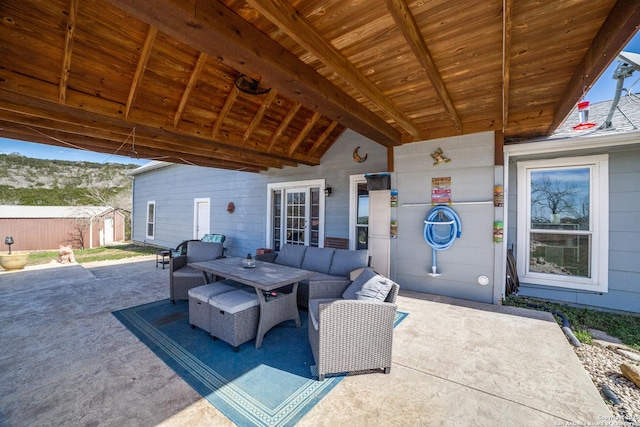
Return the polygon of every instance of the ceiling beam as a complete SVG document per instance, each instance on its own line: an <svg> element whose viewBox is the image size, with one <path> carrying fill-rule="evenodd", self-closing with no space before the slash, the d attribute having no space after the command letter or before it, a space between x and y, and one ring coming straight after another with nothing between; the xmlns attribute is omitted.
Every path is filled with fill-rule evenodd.
<svg viewBox="0 0 640 427"><path fill-rule="evenodd" d="M266 2L255 0L246 0L249 4L295 41L318 58L323 63L349 84L393 119L398 125L417 139L422 139L421 133L417 125L372 83L355 65L327 40L286 0L273 0Z"/></svg>
<svg viewBox="0 0 640 427"><path fill-rule="evenodd" d="M559 100L554 111L553 121L545 133L549 135L556 130L585 94L616 57L609 54L615 52L620 52L631 39L640 27L640 2L636 0L618 0L600 29L588 50L563 91L564 97Z"/></svg>
<svg viewBox="0 0 640 427"><path fill-rule="evenodd" d="M151 52L157 32L157 28L150 25L146 38L138 63L130 89L126 106L125 115L126 119L130 117L130 113L143 77Z"/></svg>
<svg viewBox="0 0 640 427"><path fill-rule="evenodd" d="M311 149L310 149L306 159L311 159L315 153L328 137L333 130L334 130L338 123L334 121L332 121L318 138Z"/></svg>
<svg viewBox="0 0 640 427"><path fill-rule="evenodd" d="M51 119L59 122L57 128L62 129L75 124L81 124L89 129L97 128L102 129L116 129L126 135L133 127L137 128L139 134L152 135L150 146L157 148L170 148L178 153L185 154L200 148L206 150L206 154L211 157L219 157L223 159L245 159L253 161L260 165L271 167L294 166L297 162L312 165L316 163L290 159L286 156L266 153L241 147L241 136L236 136L229 134L221 135L219 140L228 140L228 143L213 141L207 138L193 136L167 129L163 129L150 125L97 114L20 94L13 93L0 89L0 110L19 113L25 117Z"/></svg>
<svg viewBox="0 0 640 427"><path fill-rule="evenodd" d="M63 105L66 101L66 92L70 71L72 54L76 25L76 21L78 6L78 0L70 0L69 13L66 30L65 43L59 87L59 102Z"/></svg>
<svg viewBox="0 0 640 427"><path fill-rule="evenodd" d="M96 152L127 157L132 151L113 141L101 139L84 135L34 126L20 126L13 123L0 120L0 137L43 144ZM172 163L187 164L237 170L250 170L256 173L267 168L249 163L224 160L191 154L180 155L170 151L164 151L160 149L152 149L136 144L136 156L131 158L139 158L151 160L157 160Z"/></svg>
<svg viewBox="0 0 640 427"><path fill-rule="evenodd" d="M462 123L458 113L453 102L440 73L431 55L413 15L405 0L385 0L387 8L404 36L414 54L426 72L434 88L438 94L457 130L461 133L463 132Z"/></svg>
<svg viewBox="0 0 640 427"><path fill-rule="evenodd" d="M177 129L183 113L192 91L196 85L202 71L206 63L207 57L206 53L200 53L198 58L182 96L174 118L174 128Z"/></svg>
<svg viewBox="0 0 640 427"><path fill-rule="evenodd" d="M290 123L301 107L302 106L300 103L296 103L289 111L286 116L272 136L271 136L268 147L267 152L271 152L276 143Z"/></svg>
<svg viewBox="0 0 640 427"><path fill-rule="evenodd" d="M265 113L277 95L277 91L271 89L261 104L258 111L254 116L251 122L243 134L243 138L244 144L248 141L251 135L262 119Z"/></svg>
<svg viewBox="0 0 640 427"><path fill-rule="evenodd" d="M503 83L502 94L502 134L509 121L510 83L511 36L512 24L512 16L513 0L503 0L503 75L502 79Z"/></svg>
<svg viewBox="0 0 640 427"><path fill-rule="evenodd" d="M221 126L232 107L239 93L239 91L234 83L231 90L224 103L212 128L211 137L215 139Z"/></svg>
<svg viewBox="0 0 640 427"><path fill-rule="evenodd" d="M315 125L321 117L321 113L315 112L311 118L307 122L294 141L290 144L288 155L292 156L295 151L296 151L298 147L310 131Z"/></svg>
<svg viewBox="0 0 640 427"><path fill-rule="evenodd" d="M179 0L107 0L112 4L137 19L155 26L161 31L211 56L244 74L259 73L270 86L286 97L294 100L385 146L401 145L401 133L381 117L372 112L286 49L244 20L218 1L202 0L183 1Z"/></svg>

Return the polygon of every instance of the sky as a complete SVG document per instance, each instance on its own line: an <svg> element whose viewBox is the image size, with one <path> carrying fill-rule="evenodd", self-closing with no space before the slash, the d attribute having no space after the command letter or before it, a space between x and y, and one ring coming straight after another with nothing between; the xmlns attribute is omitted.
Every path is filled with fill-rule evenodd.
<svg viewBox="0 0 640 427"><path fill-rule="evenodd" d="M0 154L18 153L27 157L43 159L79 161L85 161L99 163L118 163L144 165L150 160L132 158L125 156L121 156L62 147L18 141L4 138L0 138ZM619 61L615 60L613 62L585 95L582 100L594 103L613 99L615 93L616 81L611 77ZM640 54L640 31L623 50ZM623 87L628 88L640 78L640 71L635 71L630 78L626 79Z"/></svg>

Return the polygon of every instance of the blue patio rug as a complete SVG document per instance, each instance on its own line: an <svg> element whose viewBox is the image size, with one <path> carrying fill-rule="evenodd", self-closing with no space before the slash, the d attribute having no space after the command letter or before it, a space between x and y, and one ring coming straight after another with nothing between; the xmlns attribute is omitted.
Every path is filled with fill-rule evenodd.
<svg viewBox="0 0 640 427"><path fill-rule="evenodd" d="M298 421L334 387L343 379L344 375L329 376L320 383L313 374L314 361L307 335L307 312L300 311L301 328L296 328L293 321L286 321L275 327L266 334L261 349L254 349L255 340L243 344L237 354L230 345L220 340L212 340L208 333L198 328L192 330L188 321L188 301L181 301L171 304L168 299L113 312L114 316L194 389L237 425L242 426L292 426ZM407 313L397 312L394 327L406 317Z"/></svg>

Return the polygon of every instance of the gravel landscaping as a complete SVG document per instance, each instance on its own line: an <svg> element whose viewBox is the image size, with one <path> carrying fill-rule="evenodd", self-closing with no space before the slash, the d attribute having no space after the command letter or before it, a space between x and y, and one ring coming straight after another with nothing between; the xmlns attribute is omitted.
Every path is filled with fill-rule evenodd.
<svg viewBox="0 0 640 427"><path fill-rule="evenodd" d="M574 347L575 352L589 374L594 384L611 410L613 417L610 423L603 425L640 427L640 388L623 376L619 366L624 363L630 365L640 363L619 353L616 345L607 346L603 344L583 345L579 347ZM614 403L604 395L602 385L607 386L615 395L620 403ZM628 350L635 353L640 357L640 353Z"/></svg>

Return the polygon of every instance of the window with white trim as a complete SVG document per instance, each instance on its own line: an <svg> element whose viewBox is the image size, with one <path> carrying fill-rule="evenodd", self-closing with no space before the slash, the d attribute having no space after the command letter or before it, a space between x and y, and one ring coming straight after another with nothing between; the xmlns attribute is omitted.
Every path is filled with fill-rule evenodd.
<svg viewBox="0 0 640 427"><path fill-rule="evenodd" d="M155 235L155 209L156 201L147 201L147 208L146 231L146 238L153 240Z"/></svg>
<svg viewBox="0 0 640 427"><path fill-rule="evenodd" d="M518 272L523 282L537 285L606 292L608 287L608 155L590 156L518 162Z"/></svg>

